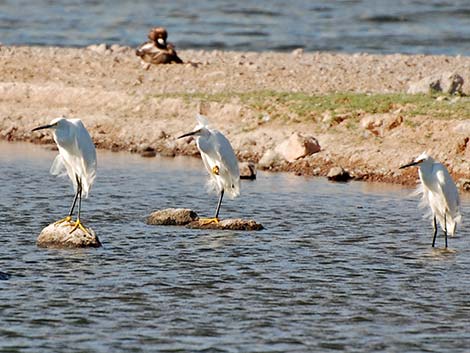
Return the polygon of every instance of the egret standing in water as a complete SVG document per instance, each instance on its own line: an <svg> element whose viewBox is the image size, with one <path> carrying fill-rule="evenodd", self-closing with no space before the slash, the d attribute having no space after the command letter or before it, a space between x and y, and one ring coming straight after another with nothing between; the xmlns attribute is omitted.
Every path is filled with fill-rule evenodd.
<svg viewBox="0 0 470 353"><path fill-rule="evenodd" d="M75 194L68 216L55 223L58 224L65 222L71 223L72 228L71 233L78 228L85 232L89 233L82 223L80 217L82 197L87 198L90 190L95 179L97 163L95 146L88 132L80 119L67 119L62 117L52 120L50 124L38 127L32 130L33 131L44 129L52 129L53 137L58 147L59 153L55 159L50 170L51 174L56 175L61 175L67 173L74 186ZM72 217L77 201L78 199L78 211L77 220L72 223Z"/></svg>
<svg viewBox="0 0 470 353"><path fill-rule="evenodd" d="M448 247L447 236L448 232L452 237L455 233L457 224L461 221L459 194L457 188L448 171L444 165L436 161L425 153L423 153L412 162L400 167L400 169L406 168L415 165L419 167L419 175L421 182L420 192L423 194L423 203L427 203L430 207L433 219L433 226L434 230L432 246L434 248L437 232L437 220L444 232L445 240L445 247Z"/></svg>
<svg viewBox="0 0 470 353"><path fill-rule="evenodd" d="M217 130L211 129L208 126L209 124L206 118L198 114L196 117L198 123L193 131L178 137L183 138L189 136L197 136L196 142L206 169L210 175L209 186L216 190L220 196L214 218L204 219L206 223L219 222L219 213L224 193L233 198L237 197L240 193L240 173L237 158L229 141L222 133Z"/></svg>

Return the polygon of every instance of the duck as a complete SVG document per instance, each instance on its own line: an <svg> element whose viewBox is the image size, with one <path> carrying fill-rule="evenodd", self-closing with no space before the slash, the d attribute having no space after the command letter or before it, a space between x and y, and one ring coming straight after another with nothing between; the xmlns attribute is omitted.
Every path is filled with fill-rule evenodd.
<svg viewBox="0 0 470 353"><path fill-rule="evenodd" d="M172 43L167 42L168 33L166 29L162 27L153 27L148 34L149 41L142 44L136 49L136 55L140 57L142 66L147 70L151 64L169 64L176 63L180 64L184 62L178 57L175 47Z"/></svg>

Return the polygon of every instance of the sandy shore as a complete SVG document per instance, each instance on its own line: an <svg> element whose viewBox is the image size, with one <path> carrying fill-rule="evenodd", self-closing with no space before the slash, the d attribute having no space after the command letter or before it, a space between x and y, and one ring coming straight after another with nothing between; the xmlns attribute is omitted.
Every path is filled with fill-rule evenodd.
<svg viewBox="0 0 470 353"><path fill-rule="evenodd" d="M444 119L423 115L414 116L410 121L400 106L386 113L375 114L367 113L359 115L355 129L339 120L332 124L327 113L310 119L290 115L285 119L271 119L270 114L245 103L231 93L270 91L281 92L300 92L320 95L335 92L390 93L406 92L409 84L427 76L442 72L457 72L465 78L464 92L470 95L470 57L346 54L322 53L260 53L179 51L181 58L194 64L156 66L143 70L132 48L121 47L84 49L33 47L2 47L0 53L0 139L21 140L39 143L51 143L51 136L29 132L32 128L61 115L81 118L91 133L98 148L139 152L149 147L164 155L198 155L194 143L174 139L181 133L190 130L195 124L194 116L199 110L209 118L213 126L227 135L241 160L258 162L266 151L274 148L296 131L315 136L321 145L321 152L291 163L281 162L270 168L309 175L326 175L332 166L342 166L358 179L414 184L417 174L415 170L398 171L400 165L425 150L446 164L461 185L470 176L470 149L467 144L470 133L470 101L464 97L469 107L461 117ZM224 99L206 99L207 95L224 97Z"/></svg>

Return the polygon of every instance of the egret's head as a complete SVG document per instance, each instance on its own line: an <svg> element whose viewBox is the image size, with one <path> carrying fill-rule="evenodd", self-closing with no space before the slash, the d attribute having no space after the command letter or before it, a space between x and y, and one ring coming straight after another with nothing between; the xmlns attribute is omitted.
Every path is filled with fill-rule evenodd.
<svg viewBox="0 0 470 353"><path fill-rule="evenodd" d="M45 129L57 129L64 125L66 123L66 119L63 117L58 117L60 118L53 119L50 123L50 124L45 125L34 128L32 131L35 131Z"/></svg>
<svg viewBox="0 0 470 353"><path fill-rule="evenodd" d="M425 152L424 152L417 157L411 162L401 166L400 169L402 169L413 166L418 166L428 161L430 161L433 159Z"/></svg>
<svg viewBox="0 0 470 353"><path fill-rule="evenodd" d="M182 135L178 137L178 139L190 136L201 136L209 134L208 124L209 126L209 124L207 119L203 116L199 114L195 117L198 123L192 132L187 133Z"/></svg>

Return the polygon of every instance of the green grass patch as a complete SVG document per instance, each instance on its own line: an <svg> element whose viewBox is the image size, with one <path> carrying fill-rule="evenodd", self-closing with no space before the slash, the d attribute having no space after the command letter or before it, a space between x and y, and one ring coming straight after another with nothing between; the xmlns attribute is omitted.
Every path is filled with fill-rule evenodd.
<svg viewBox="0 0 470 353"><path fill-rule="evenodd" d="M305 121L328 112L334 117L340 115L347 114L352 117L356 117L366 114L374 114L394 112L399 110L401 114L411 117L421 115L441 119L470 119L470 97L457 98L449 96L444 100L436 100L437 96L421 94L413 95L397 93L389 94L341 93L334 93L323 95L316 95L304 93L289 93L270 91L245 92L247 93L228 92L212 94L196 93L192 94L180 93L157 95L161 98L170 97L180 97L187 103L195 101L224 103L239 102L262 114L268 113L272 118L281 118L292 114L298 117L301 121Z"/></svg>

